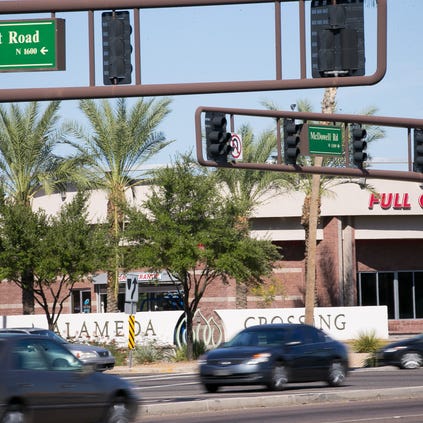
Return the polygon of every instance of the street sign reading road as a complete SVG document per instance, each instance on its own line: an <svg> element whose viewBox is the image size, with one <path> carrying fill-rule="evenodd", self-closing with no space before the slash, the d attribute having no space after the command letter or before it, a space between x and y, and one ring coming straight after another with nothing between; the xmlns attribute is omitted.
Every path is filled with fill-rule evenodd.
<svg viewBox="0 0 423 423"><path fill-rule="evenodd" d="M65 70L65 21L62 19L37 19L35 20L7 21L0 21L0 72L23 71L56 70Z"/></svg>
<svg viewBox="0 0 423 423"><path fill-rule="evenodd" d="M342 127L326 126L308 126L309 154L318 154L331 155L338 156L343 154L342 131Z"/></svg>

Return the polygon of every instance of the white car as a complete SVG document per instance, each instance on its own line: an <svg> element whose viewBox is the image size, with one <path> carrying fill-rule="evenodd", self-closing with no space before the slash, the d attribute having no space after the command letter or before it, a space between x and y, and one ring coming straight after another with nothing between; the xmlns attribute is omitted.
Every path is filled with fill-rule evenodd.
<svg viewBox="0 0 423 423"><path fill-rule="evenodd" d="M103 371L113 369L115 364L115 359L111 352L106 348L95 346L88 344L82 344L70 343L53 331L41 328L31 327L21 328L0 328L0 333L21 333L47 336L52 338L63 345L66 348L76 357L85 364L93 365L96 371Z"/></svg>

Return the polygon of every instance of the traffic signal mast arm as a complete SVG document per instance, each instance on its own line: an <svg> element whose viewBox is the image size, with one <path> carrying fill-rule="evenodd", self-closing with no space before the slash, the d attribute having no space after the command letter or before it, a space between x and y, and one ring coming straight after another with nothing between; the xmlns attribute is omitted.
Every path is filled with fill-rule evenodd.
<svg viewBox="0 0 423 423"><path fill-rule="evenodd" d="M195 113L195 124L197 160L201 165L215 167L217 162L204 158L203 152L202 113L218 113L231 116L231 123L235 116L251 116L272 118L279 125L281 119L290 119L295 121L312 122L331 122L345 125L352 124L371 126L405 128L407 133L408 143L408 171L388 170L366 168L348 167L349 145L343 144L343 153L346 159L346 165L339 167L291 165L283 163L283 152L279 152L282 145L280 130L276 132L278 153L276 162L255 163L238 161L224 164L233 168L256 170L287 172L328 175L328 176L361 177L392 180L423 182L423 119L367 115L345 114L326 114L322 113L267 110L214 107L199 106ZM412 153L411 148L412 144L410 134L414 129L414 144L421 146L415 152L414 164L421 163L422 172L415 167L415 171L411 171L413 165L411 161Z"/></svg>

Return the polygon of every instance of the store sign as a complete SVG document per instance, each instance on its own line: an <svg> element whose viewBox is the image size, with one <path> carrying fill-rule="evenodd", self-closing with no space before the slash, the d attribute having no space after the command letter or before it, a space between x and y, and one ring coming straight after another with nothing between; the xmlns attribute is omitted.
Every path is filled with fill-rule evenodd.
<svg viewBox="0 0 423 423"><path fill-rule="evenodd" d="M373 210L374 206L377 205L384 210L392 209L399 210L410 210L411 208L409 194L407 193L399 194L401 193L389 193L375 194L371 193L369 199L369 204L368 209Z"/></svg>

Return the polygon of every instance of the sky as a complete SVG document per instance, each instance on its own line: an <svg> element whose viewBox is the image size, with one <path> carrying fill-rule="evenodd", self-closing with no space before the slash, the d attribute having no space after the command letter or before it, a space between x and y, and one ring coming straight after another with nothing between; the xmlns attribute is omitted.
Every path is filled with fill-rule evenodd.
<svg viewBox="0 0 423 423"><path fill-rule="evenodd" d="M141 77L144 84L162 83L258 80L275 78L274 42L274 4L261 4L141 9ZM418 37L423 15L423 0L388 0L388 35L387 72L382 81L373 86L339 88L337 96L338 113L360 114L369 107L376 107L378 116L423 118L423 64L422 43ZM162 122L159 129L168 138L175 141L147 163L153 165L170 163L179 153L195 152L195 135L194 114L198 106L214 106L232 108L264 109L263 101L272 102L281 110L287 110L300 100L309 100L315 112L319 112L324 89L304 89L257 92L172 96L170 115ZM66 71L12 72L0 72L0 88L88 86L87 16L85 12L57 13L56 17L66 19ZM373 168L406 171L407 143L405 129L386 128L386 137L370 145L368 151L374 159ZM285 78L298 78L299 67L298 50L298 6L296 2L282 3L282 30L283 74ZM366 76L375 71L376 43L376 8L365 5ZM102 58L100 12L95 12L96 85L102 85ZM60 112L64 120L75 120L84 124L84 115L78 110L78 101L64 100ZM237 117L236 126L250 121L256 134L273 126L272 119L251 119ZM46 14L2 15L1 20L48 18ZM307 2L307 21L309 18L309 2ZM137 99L129 98L127 103L131 104Z"/></svg>

